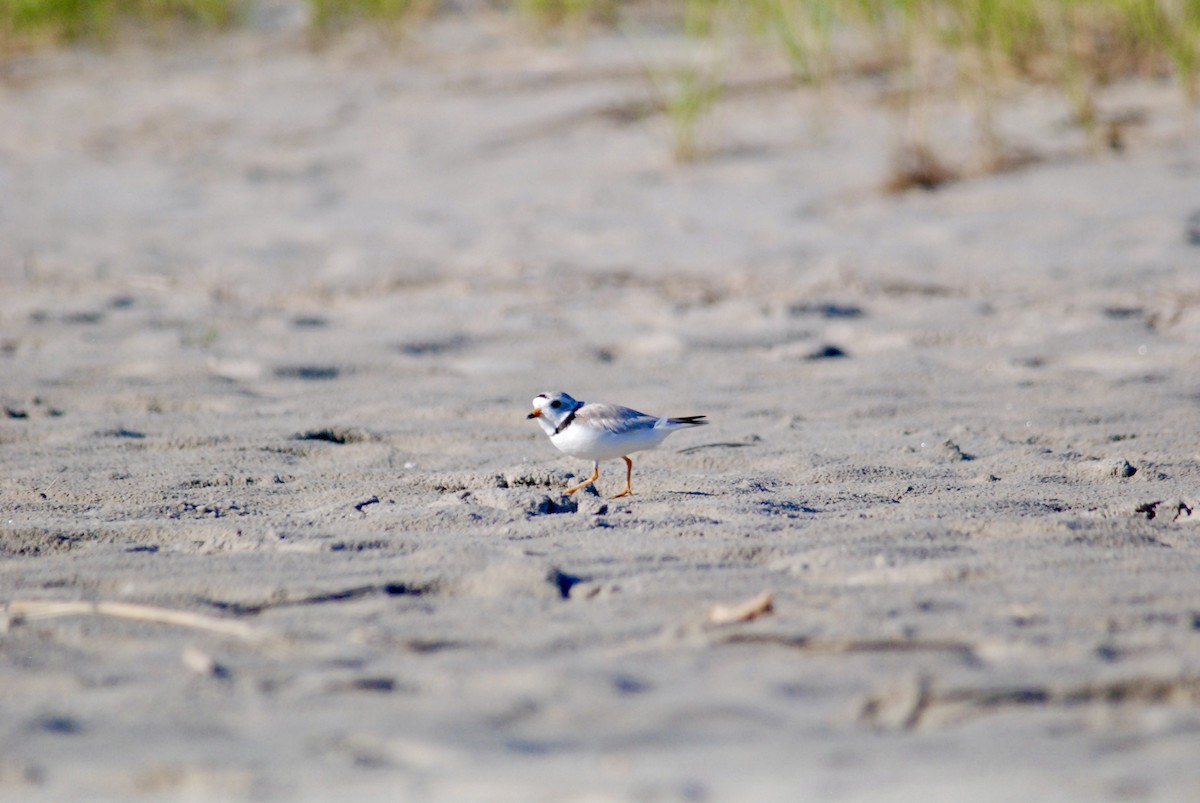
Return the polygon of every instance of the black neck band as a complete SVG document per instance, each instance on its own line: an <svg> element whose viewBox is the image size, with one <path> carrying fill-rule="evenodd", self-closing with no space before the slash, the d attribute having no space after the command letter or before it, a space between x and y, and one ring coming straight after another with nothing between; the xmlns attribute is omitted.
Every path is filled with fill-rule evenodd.
<svg viewBox="0 0 1200 803"><path fill-rule="evenodd" d="M574 420L577 412L583 406L582 402L573 409L571 411L556 428L553 435L557 435L563 432Z"/></svg>

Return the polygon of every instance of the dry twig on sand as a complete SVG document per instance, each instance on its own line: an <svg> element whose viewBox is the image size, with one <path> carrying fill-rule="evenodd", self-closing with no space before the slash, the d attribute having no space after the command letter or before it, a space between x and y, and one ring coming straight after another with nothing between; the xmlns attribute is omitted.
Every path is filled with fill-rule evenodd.
<svg viewBox="0 0 1200 803"><path fill-rule="evenodd" d="M715 624L727 624L748 621L773 610L773 598L770 591L765 591L758 595L734 606L716 605L709 612L709 621Z"/></svg>
<svg viewBox="0 0 1200 803"><path fill-rule="evenodd" d="M8 625L30 620L79 615L98 615L137 621L152 622L196 629L247 640L256 640L262 637L261 632L243 622L233 621L190 612L137 604L111 601L12 600L0 606Z"/></svg>

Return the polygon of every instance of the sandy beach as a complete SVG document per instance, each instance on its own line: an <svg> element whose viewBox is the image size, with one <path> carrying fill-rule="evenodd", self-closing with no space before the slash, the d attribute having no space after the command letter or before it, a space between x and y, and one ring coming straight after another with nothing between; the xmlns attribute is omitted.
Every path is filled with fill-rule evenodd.
<svg viewBox="0 0 1200 803"><path fill-rule="evenodd" d="M0 792L2 800L776 801L1187 801L1200 799L1200 241L1200 117L1169 80L1119 83L1099 95L1102 114L1129 121L1119 151L1090 149L1061 95L1035 87L1012 95L997 121L1007 140L1038 158L1020 171L970 177L932 192L884 193L898 128L875 75L814 90L784 86L769 59L732 63L735 83L701 129L702 159L678 165L663 115L628 113L654 102L644 53L671 44L608 34L546 42L479 19L435 21L397 46L354 35L315 49L295 30L243 31L180 46L48 51L8 60L0 70ZM554 390L665 415L708 415L710 423L635 457L634 496L616 500L624 465L604 463L597 491L562 496L591 466L557 452L527 414L534 394ZM970 110L948 101L929 110L946 160L969 166L974 147ZM771 592L773 609L747 621L713 624L709 611Z"/></svg>

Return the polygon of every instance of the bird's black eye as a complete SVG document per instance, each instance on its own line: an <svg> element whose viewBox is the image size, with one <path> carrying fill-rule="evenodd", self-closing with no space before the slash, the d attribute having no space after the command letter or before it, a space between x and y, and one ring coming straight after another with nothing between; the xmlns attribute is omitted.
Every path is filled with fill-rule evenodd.
<svg viewBox="0 0 1200 803"><path fill-rule="evenodd" d="M563 403L559 400L553 400L550 405L551 407L556 409L561 407Z"/></svg>

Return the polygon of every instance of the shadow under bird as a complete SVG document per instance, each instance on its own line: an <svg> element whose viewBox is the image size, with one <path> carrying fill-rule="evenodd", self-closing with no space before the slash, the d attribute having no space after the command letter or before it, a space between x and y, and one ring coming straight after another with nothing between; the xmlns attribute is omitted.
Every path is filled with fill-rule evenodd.
<svg viewBox="0 0 1200 803"><path fill-rule="evenodd" d="M656 448L669 434L680 429L704 425L706 416L658 417L613 404L579 401L562 391L537 394L532 403L533 409L526 418L535 419L559 450L569 455L594 461L592 475L585 481L567 489L565 493L569 495L596 482L599 477L599 462L621 457L628 466L625 489L612 499L631 495L632 462L628 455L634 452Z"/></svg>

